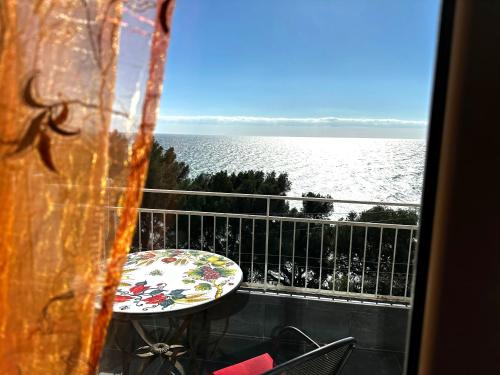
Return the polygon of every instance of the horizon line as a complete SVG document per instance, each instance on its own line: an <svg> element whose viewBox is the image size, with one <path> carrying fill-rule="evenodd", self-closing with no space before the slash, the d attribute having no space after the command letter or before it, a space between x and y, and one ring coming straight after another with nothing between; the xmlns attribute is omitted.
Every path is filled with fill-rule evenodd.
<svg viewBox="0 0 500 375"><path fill-rule="evenodd" d="M325 136L311 135L283 135L261 134L233 134L211 133L187 133L165 132L159 132L156 127L152 135L181 136L196 136L219 137L258 137L281 138L318 138L322 139L329 138L356 139L369 139L392 140L417 140L424 141L427 139L426 136L416 137L399 137L377 136L366 136L344 135L329 135Z"/></svg>
<svg viewBox="0 0 500 375"><path fill-rule="evenodd" d="M423 120L408 120L395 118L347 117L330 116L314 117L288 117L278 116L274 117L266 116L252 116L234 115L230 116L224 115L164 115L160 114L157 121L188 122L208 122L222 124L240 123L256 124L254 125L263 124L314 125L375 125L383 126L392 125L427 126L429 121Z"/></svg>

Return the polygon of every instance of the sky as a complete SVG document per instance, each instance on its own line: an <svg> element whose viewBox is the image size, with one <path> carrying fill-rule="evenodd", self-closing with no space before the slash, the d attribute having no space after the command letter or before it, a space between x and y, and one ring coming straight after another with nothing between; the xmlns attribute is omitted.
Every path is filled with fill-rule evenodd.
<svg viewBox="0 0 500 375"><path fill-rule="evenodd" d="M248 135L421 138L425 136L429 113L440 4L437 0L177 0L157 129L156 133Z"/></svg>

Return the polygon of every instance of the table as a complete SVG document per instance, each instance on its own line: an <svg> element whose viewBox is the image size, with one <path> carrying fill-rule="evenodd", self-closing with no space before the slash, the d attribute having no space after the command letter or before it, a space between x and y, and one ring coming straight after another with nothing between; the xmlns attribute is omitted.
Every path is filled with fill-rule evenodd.
<svg viewBox="0 0 500 375"><path fill-rule="evenodd" d="M193 314L208 309L217 303L225 296L235 291L242 282L243 274L239 266L231 260L221 255L199 250L171 249L164 249L130 253L123 269L121 282L118 288L113 306L114 318L129 319L137 333L147 345L137 348L136 355L143 358L158 356L164 356L176 366L176 358L188 352L186 348L178 342L180 337L190 324ZM185 317L183 323L179 326L174 334L170 343L156 342L150 339L138 320L148 316L175 317ZM184 372L177 366L180 373Z"/></svg>

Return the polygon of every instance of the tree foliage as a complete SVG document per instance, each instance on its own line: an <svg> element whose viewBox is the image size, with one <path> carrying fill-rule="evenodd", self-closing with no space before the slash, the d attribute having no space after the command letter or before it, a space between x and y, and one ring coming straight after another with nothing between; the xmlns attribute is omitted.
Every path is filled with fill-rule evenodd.
<svg viewBox="0 0 500 375"><path fill-rule="evenodd" d="M277 175L275 172L267 173L260 171L249 170L230 174L226 171L221 171L214 174L200 174L189 182L189 190L231 193L271 195L284 196L290 190L291 184L286 173ZM257 214L265 214L267 209L267 199L241 198L213 197L198 197L189 197L186 202L186 209L193 209L214 212L223 212ZM289 206L287 202L283 200L272 200L270 203L270 213L273 215L283 215L289 213Z"/></svg>
<svg viewBox="0 0 500 375"><path fill-rule="evenodd" d="M310 201L303 201L303 205L302 212L305 216L313 218L320 219L328 218L332 212L334 207L332 202ZM330 195L323 196L319 194L316 194L312 192L307 193L302 195L302 197L313 198L331 198Z"/></svg>
<svg viewBox="0 0 500 375"><path fill-rule="evenodd" d="M416 210L412 209L394 209L385 207L380 205L361 212L362 213L350 212L348 218L352 221L380 223L397 224L410 225L416 225L418 222L418 214Z"/></svg>
<svg viewBox="0 0 500 375"><path fill-rule="evenodd" d="M166 150L154 139L151 152L145 188L172 190L173 189L185 189L189 184L188 175L189 177L189 167L186 163L177 161L177 155L172 147ZM157 193L148 193L143 196L142 207L149 208L158 208L162 209L171 208L176 208L181 200L178 196L169 195Z"/></svg>

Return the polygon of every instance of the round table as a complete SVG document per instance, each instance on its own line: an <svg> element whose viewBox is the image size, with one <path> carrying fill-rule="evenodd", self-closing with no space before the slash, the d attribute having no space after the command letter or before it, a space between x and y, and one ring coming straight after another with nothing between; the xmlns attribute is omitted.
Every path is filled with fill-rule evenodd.
<svg viewBox="0 0 500 375"><path fill-rule="evenodd" d="M231 260L218 254L197 250L166 249L139 252L129 254L123 270L121 282L117 290L113 308L114 313L137 314L155 314L159 313L172 315L178 313L187 314L207 308L219 299L237 289L243 279L243 274L239 266Z"/></svg>
<svg viewBox="0 0 500 375"><path fill-rule="evenodd" d="M143 358L153 357L159 355L166 357L175 364L176 358L187 352L186 348L179 343L180 337L187 328L194 313L205 310L217 303L225 296L235 291L241 283L243 278L243 273L239 266L230 259L218 254L197 250L173 249L144 251L129 254L123 269L121 281L117 290L113 308L114 318L125 318L130 321L138 334L147 345L139 347L136 351L136 355ZM174 334L169 344L161 342L157 343L150 339L137 319L159 314L169 317L178 316L185 316L184 321Z"/></svg>

